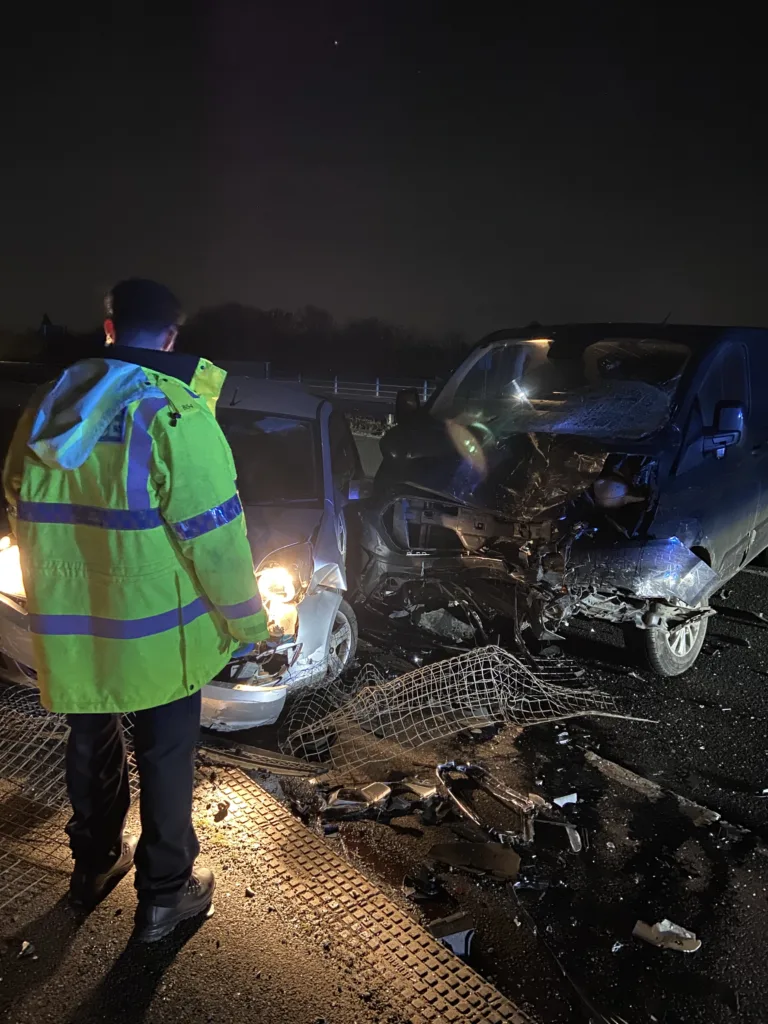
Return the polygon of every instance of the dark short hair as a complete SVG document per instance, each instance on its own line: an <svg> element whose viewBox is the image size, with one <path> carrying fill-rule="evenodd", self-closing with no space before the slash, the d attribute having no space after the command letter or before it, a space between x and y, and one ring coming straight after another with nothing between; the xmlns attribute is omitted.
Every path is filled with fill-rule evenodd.
<svg viewBox="0 0 768 1024"><path fill-rule="evenodd" d="M182 308L178 298L165 286L149 279L132 278L120 282L114 286L105 298L105 309L107 317L113 321L116 334L128 335L144 331L158 333L180 324L183 319Z"/></svg>

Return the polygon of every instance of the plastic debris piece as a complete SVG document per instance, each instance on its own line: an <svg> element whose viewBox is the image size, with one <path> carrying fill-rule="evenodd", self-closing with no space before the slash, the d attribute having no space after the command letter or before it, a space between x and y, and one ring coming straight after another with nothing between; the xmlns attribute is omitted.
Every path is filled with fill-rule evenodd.
<svg viewBox="0 0 768 1024"><path fill-rule="evenodd" d="M579 853L583 850L583 844L581 836L577 828L574 826L567 824L565 827L572 852Z"/></svg>
<svg viewBox="0 0 768 1024"><path fill-rule="evenodd" d="M552 802L559 807L563 807L569 804L576 804L578 800L577 793L571 793L563 796L554 798Z"/></svg>
<svg viewBox="0 0 768 1024"><path fill-rule="evenodd" d="M615 941L612 947L612 953L616 953L620 951L624 947L624 943L620 941Z"/></svg>
<svg viewBox="0 0 768 1024"><path fill-rule="evenodd" d="M469 914L462 912L458 912L445 918L433 921L430 926L430 930L433 936L450 948L455 955L464 958L468 957L471 951L471 946L475 931Z"/></svg>
<svg viewBox="0 0 768 1024"><path fill-rule="evenodd" d="M447 892L432 870L426 866L422 865L405 877L405 885L411 887L411 891L405 893L413 902L422 902L426 900L442 899L447 896Z"/></svg>
<svg viewBox="0 0 768 1024"><path fill-rule="evenodd" d="M338 787L330 791L327 798L327 805L323 812L334 816L360 813L375 805L383 803L391 794L391 789L387 784L375 782L361 787Z"/></svg>
<svg viewBox="0 0 768 1024"><path fill-rule="evenodd" d="M406 781L391 784L392 794L398 796L412 796L418 801L424 801L434 798L437 792L437 787L433 784L428 784Z"/></svg>
<svg viewBox="0 0 768 1024"><path fill-rule="evenodd" d="M245 892L246 897L251 898L255 897L256 896L256 892L250 887L246 887Z"/></svg>
<svg viewBox="0 0 768 1024"><path fill-rule="evenodd" d="M36 950L34 944L26 940L23 940L20 950L18 954L18 958L26 958L37 959Z"/></svg>
<svg viewBox="0 0 768 1024"><path fill-rule="evenodd" d="M520 865L520 858L514 850L494 843L442 843L432 847L429 856L435 860L448 866L467 870L473 873L486 874L497 880L514 880L517 876Z"/></svg>
<svg viewBox="0 0 768 1024"><path fill-rule="evenodd" d="M699 950L702 943L694 933L665 919L651 926L639 919L633 929L633 935L659 948L670 949L686 953L691 953Z"/></svg>

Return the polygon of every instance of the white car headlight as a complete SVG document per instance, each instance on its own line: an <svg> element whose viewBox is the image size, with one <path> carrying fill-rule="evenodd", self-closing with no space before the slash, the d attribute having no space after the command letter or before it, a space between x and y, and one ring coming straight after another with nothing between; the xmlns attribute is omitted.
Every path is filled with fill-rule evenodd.
<svg viewBox="0 0 768 1024"><path fill-rule="evenodd" d="M11 538L7 536L0 539L0 592L12 597L26 599L24 584L20 564L20 558L18 546L12 542Z"/></svg>
<svg viewBox="0 0 768 1024"><path fill-rule="evenodd" d="M267 612L271 632L281 635L295 635L297 624L297 606L305 596L313 572L313 552L308 542L279 549L265 558L256 570L256 576L262 601Z"/></svg>

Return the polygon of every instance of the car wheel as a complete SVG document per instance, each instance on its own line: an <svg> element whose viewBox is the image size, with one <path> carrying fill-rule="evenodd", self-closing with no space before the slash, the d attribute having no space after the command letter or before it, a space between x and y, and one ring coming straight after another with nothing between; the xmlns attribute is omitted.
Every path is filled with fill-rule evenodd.
<svg viewBox="0 0 768 1024"><path fill-rule="evenodd" d="M662 677L675 677L687 672L695 663L702 649L707 632L708 618L702 618L695 622L670 632L660 628L644 630L640 630L630 625L625 628L625 641L627 648L638 654L646 666Z"/></svg>
<svg viewBox="0 0 768 1024"><path fill-rule="evenodd" d="M358 640L358 627L356 617L352 607L343 599L337 612L330 638L328 672L330 679L337 679L352 662L355 656Z"/></svg>

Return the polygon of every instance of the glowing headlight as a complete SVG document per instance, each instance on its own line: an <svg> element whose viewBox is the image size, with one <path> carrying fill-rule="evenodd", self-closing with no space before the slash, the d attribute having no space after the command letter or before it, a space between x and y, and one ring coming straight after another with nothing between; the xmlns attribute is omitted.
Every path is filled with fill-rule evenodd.
<svg viewBox="0 0 768 1024"><path fill-rule="evenodd" d="M290 603L295 599L297 592L297 585L298 581L288 569L282 566L274 566L265 569L258 575L258 583L262 601L268 605L272 602Z"/></svg>
<svg viewBox="0 0 768 1024"><path fill-rule="evenodd" d="M295 635L297 626L297 606L305 596L313 571L313 553L310 545L305 543L279 549L264 559L256 571L260 595L268 616L270 631L282 636Z"/></svg>
<svg viewBox="0 0 768 1024"><path fill-rule="evenodd" d="M11 538L6 536L0 540L0 592L13 597L25 599L26 595L20 565L19 547L12 543Z"/></svg>

